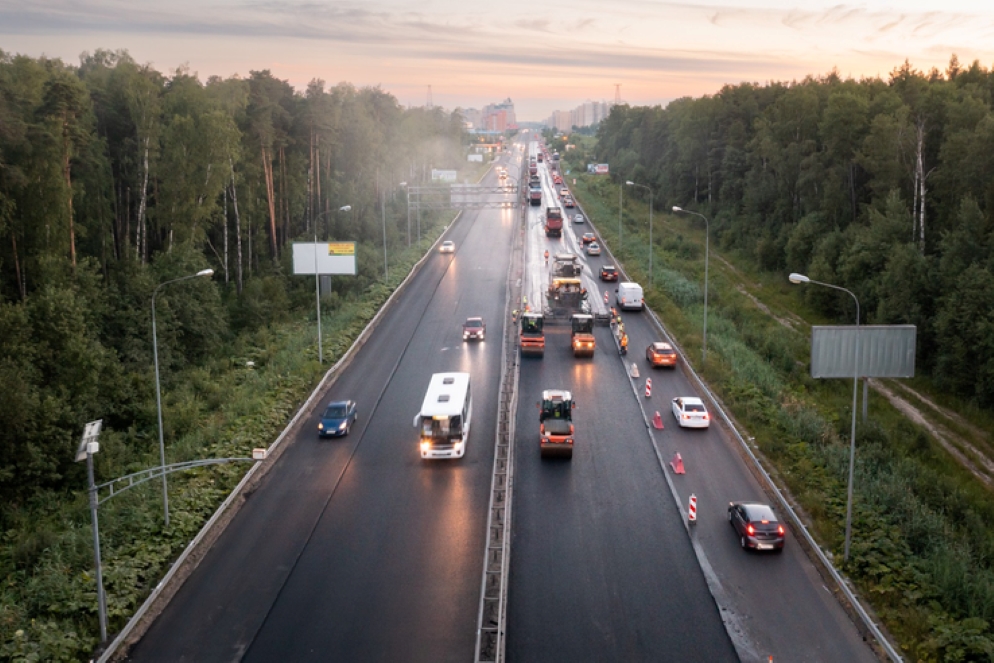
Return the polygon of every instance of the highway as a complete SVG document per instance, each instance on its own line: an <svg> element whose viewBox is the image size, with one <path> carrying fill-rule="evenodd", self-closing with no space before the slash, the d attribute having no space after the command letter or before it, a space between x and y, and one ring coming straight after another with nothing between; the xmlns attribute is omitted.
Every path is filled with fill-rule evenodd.
<svg viewBox="0 0 994 663"><path fill-rule="evenodd" d="M432 254L347 366L285 443L287 448L169 604L127 656L134 661L474 661L495 436L502 336L508 291L508 267L514 241L525 241L522 290L533 305L541 302L548 273L541 253L576 249L577 236L592 226L569 222L576 210L567 210L562 240L546 240L539 221L556 188L543 164L544 205L528 208L523 236L516 209L465 211L443 238L456 242L455 254ZM707 431L680 431L669 413L670 398L697 393L683 370L650 372L642 352L659 335L648 314L626 313L630 355L620 357L607 327L595 328L598 348L593 358L573 359L567 327L547 326L546 357L521 359L515 420L512 530L507 594L506 655L507 661L707 660L873 661L877 660L790 534L783 555L750 554L741 550L724 514L729 499L768 499L743 462L730 435L717 424ZM470 371L473 383L473 430L463 460L422 461L413 423L432 372ZM546 388L569 388L577 399L575 452L571 461L539 458L537 400ZM358 401L359 419L348 438L318 440L315 428L324 403L346 397ZM688 475L671 478L682 504L693 491L699 499L699 521L689 537L660 461L681 451ZM611 258L584 257L586 285L595 311L605 311L604 288L595 271ZM477 314L487 321L487 341L463 343L461 322ZM645 418L660 410L665 430L652 430ZM648 373L656 383L650 399L640 393ZM627 372L633 361L643 376L634 385ZM483 183L497 184L492 171Z"/></svg>
<svg viewBox="0 0 994 663"><path fill-rule="evenodd" d="M739 500L771 501L742 461L737 441L715 420L708 430L680 430L670 412L670 401L677 396L701 395L683 370L651 369L643 353L651 341L664 340L647 313L622 313L629 339L629 354L622 360L607 327L598 329L595 360L572 358L566 330L547 339L547 357L522 359L516 447L517 468L512 550L508 638L509 660L533 660L528 652L543 638L528 626L542 616L592 607L571 593L529 593L531 569L528 556L575 555L574 549L593 548L574 575L569 564L548 564L543 577L550 586L570 588L582 583L584 600L597 591L600 609L584 627L570 628L561 645L578 651L621 651L626 659L651 660L645 633L654 620L711 634L703 605L679 593L699 589L707 579L741 660L873 661L877 659L790 533L783 555L760 554L744 551L727 520L727 504ZM613 305L614 285L595 282L602 264L613 264L610 255L586 256L578 246L578 235L593 230L590 223L565 223L563 239L547 239L538 220L549 201L529 213L526 261L528 292L538 292L546 271L542 252L572 248L586 264L584 277L595 311L604 301L594 293L608 291ZM572 388L578 401L575 457L565 469L538 460L536 393L548 387ZM698 554L705 560L706 575L691 550L691 543L661 469L679 451L684 461L687 475L670 475L685 511L691 492L698 498L698 523L691 529ZM555 477L568 472L572 504L552 503L544 510L526 495L549 495L542 480ZM722 660L719 654L701 650L705 641L691 636L689 660ZM594 517L579 531L570 513L579 507ZM648 422L658 410L665 428L656 431ZM554 189L545 163L539 169L547 188ZM651 398L643 396L646 376L654 381ZM601 588L589 583L588 573L600 573ZM602 625L608 625L617 643L604 638ZM632 362L638 367L639 379L627 377ZM685 587L667 584L682 575Z"/></svg>
<svg viewBox="0 0 994 663"><path fill-rule="evenodd" d="M388 311L369 340L320 401L348 398L358 401L359 419L348 438L317 440L318 406L295 432L289 446L204 559L129 656L132 661L473 661L496 425L496 409L508 267L514 226L511 209L465 212L444 237L457 243L455 254L433 254L404 293ZM463 460L425 462L420 458L417 431L412 426L432 373L453 370L471 372L474 397L474 425ZM475 314L485 317L491 341L463 343L461 322Z"/></svg>

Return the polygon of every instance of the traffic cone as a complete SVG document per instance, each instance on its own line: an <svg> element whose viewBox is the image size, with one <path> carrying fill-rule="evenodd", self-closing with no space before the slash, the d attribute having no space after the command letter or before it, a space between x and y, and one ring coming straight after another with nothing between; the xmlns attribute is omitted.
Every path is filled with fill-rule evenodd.
<svg viewBox="0 0 994 663"><path fill-rule="evenodd" d="M685 469L683 461L681 455L677 452L670 463L672 469L675 474L685 474Z"/></svg>
<svg viewBox="0 0 994 663"><path fill-rule="evenodd" d="M609 301L609 295L608 291L605 291L604 294L604 302L606 305Z"/></svg>
<svg viewBox="0 0 994 663"><path fill-rule="evenodd" d="M653 420L653 424L654 428L659 429L663 429L664 427L661 417L660 411L656 411Z"/></svg>
<svg viewBox="0 0 994 663"><path fill-rule="evenodd" d="M646 399L651 397L652 383L651 378L647 378L645 386L645 395Z"/></svg>
<svg viewBox="0 0 994 663"><path fill-rule="evenodd" d="M695 495L691 494L689 499L688 512L688 520L690 524L695 524L697 519L697 499Z"/></svg>
<svg viewBox="0 0 994 663"><path fill-rule="evenodd" d="M630 376L634 379L638 379L640 376L637 364L633 362L630 369Z"/></svg>

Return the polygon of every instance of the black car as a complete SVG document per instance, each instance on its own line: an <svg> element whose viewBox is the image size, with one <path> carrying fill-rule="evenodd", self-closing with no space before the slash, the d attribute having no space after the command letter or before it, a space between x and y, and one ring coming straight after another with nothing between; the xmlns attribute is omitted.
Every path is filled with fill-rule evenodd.
<svg viewBox="0 0 994 663"><path fill-rule="evenodd" d="M607 282L608 281L618 281L619 275L617 268L612 265L604 265L601 269L599 275L600 280Z"/></svg>
<svg viewBox="0 0 994 663"><path fill-rule="evenodd" d="M765 504L742 502L731 502L728 508L728 517L731 524L740 537L740 544L743 549L770 550L777 552L782 552L785 542L785 528L778 521L771 507Z"/></svg>

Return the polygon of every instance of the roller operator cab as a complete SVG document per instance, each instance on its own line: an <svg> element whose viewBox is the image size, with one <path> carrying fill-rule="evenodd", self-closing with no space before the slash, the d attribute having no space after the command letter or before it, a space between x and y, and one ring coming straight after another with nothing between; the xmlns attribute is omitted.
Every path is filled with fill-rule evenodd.
<svg viewBox="0 0 994 663"><path fill-rule="evenodd" d="M639 284L631 282L621 282L616 290L616 301L619 308L623 310L642 310L644 305L643 300L643 289Z"/></svg>
<svg viewBox="0 0 994 663"><path fill-rule="evenodd" d="M544 356L545 341L544 330L544 319L542 313L533 313L530 312L522 314L520 322L520 353L523 355Z"/></svg>
<svg viewBox="0 0 994 663"><path fill-rule="evenodd" d="M593 333L593 328L594 320L592 315L588 314L574 314L571 318L571 345L575 357L586 356L592 357L595 351L596 343Z"/></svg>
<svg viewBox="0 0 994 663"><path fill-rule="evenodd" d="M421 410L414 418L414 427L420 430L420 454L423 459L444 458L461 458L464 454L469 435L472 416L472 402L469 373L451 372L432 375Z"/></svg>
<svg viewBox="0 0 994 663"><path fill-rule="evenodd" d="M555 457L572 458L573 440L574 427L572 423L572 410L575 406L571 392L566 390L553 389L542 391L542 400L537 404L540 411L540 447L541 457Z"/></svg>

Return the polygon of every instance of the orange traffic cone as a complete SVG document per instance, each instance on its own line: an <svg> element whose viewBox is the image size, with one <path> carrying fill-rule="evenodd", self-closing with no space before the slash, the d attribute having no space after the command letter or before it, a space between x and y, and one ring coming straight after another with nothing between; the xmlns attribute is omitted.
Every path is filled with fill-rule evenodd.
<svg viewBox="0 0 994 663"><path fill-rule="evenodd" d="M663 429L664 427L661 417L660 411L655 411L653 420L653 424L654 428L659 429Z"/></svg>
<svg viewBox="0 0 994 663"><path fill-rule="evenodd" d="M672 469L675 474L685 474L685 470L683 461L681 455L677 452L670 463Z"/></svg>

